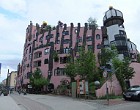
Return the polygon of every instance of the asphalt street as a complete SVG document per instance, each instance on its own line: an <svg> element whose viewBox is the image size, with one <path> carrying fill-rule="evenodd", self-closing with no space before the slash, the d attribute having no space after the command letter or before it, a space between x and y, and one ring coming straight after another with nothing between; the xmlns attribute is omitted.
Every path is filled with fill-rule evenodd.
<svg viewBox="0 0 140 110"><path fill-rule="evenodd" d="M111 100L110 101L110 105L107 105L107 101L105 100L91 100L77 99L69 97L62 96L50 95L32 95L34 94L22 95L14 94L10 96L16 101L16 102L20 107L23 110L139 110L140 108L140 102L130 101L124 101L123 99Z"/></svg>
<svg viewBox="0 0 140 110"><path fill-rule="evenodd" d="M22 95L21 95L14 94L10 95L15 101L17 104L21 109L22 110L53 110L49 108L51 107L48 107L48 106L38 102L30 99L22 96Z"/></svg>

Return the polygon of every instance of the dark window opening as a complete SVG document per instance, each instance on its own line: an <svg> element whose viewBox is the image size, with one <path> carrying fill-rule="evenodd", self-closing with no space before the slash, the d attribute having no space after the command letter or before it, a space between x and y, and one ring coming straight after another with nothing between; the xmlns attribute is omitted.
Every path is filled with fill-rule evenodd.
<svg viewBox="0 0 140 110"><path fill-rule="evenodd" d="M70 58L68 57L60 57L60 64L67 63L68 62Z"/></svg>
<svg viewBox="0 0 140 110"><path fill-rule="evenodd" d="M34 67L40 67L41 65L41 61L35 61L34 63Z"/></svg>
<svg viewBox="0 0 140 110"><path fill-rule="evenodd" d="M59 37L59 33L57 33L57 37Z"/></svg>
<svg viewBox="0 0 140 110"><path fill-rule="evenodd" d="M126 32L122 30L119 30L119 34L124 35L126 35Z"/></svg>
<svg viewBox="0 0 140 110"><path fill-rule="evenodd" d="M27 75L27 79L29 79L31 77L32 73L28 72Z"/></svg>
<svg viewBox="0 0 140 110"><path fill-rule="evenodd" d="M63 54L64 53L69 54L70 52L70 48L64 48Z"/></svg>
<svg viewBox="0 0 140 110"><path fill-rule="evenodd" d="M101 44L98 44L97 47L97 49L101 49Z"/></svg>
<svg viewBox="0 0 140 110"><path fill-rule="evenodd" d="M45 59L44 62L44 64L48 64L48 59Z"/></svg>
<svg viewBox="0 0 140 110"><path fill-rule="evenodd" d="M58 55L60 52L60 50L57 50Z"/></svg>
<svg viewBox="0 0 140 110"><path fill-rule="evenodd" d="M69 31L65 30L62 32L62 35L69 35Z"/></svg>
<svg viewBox="0 0 140 110"><path fill-rule="evenodd" d="M66 44L70 43L70 40L68 39L64 39L64 42L62 43Z"/></svg>
<svg viewBox="0 0 140 110"><path fill-rule="evenodd" d="M26 55L28 53L28 49L26 49Z"/></svg>
<svg viewBox="0 0 140 110"><path fill-rule="evenodd" d="M100 35L98 33L96 36L97 41L98 40L100 39Z"/></svg>
<svg viewBox="0 0 140 110"><path fill-rule="evenodd" d="M54 76L62 76L66 75L65 71L64 70L66 69L62 68L59 68L58 66L58 68L54 70Z"/></svg>
<svg viewBox="0 0 140 110"><path fill-rule="evenodd" d="M82 42L82 37L78 37L77 40L77 42Z"/></svg>
<svg viewBox="0 0 140 110"><path fill-rule="evenodd" d="M31 46L29 49L29 53L31 53Z"/></svg>
<svg viewBox="0 0 140 110"><path fill-rule="evenodd" d="M87 37L86 40L88 41L92 41L92 37L90 36L91 37Z"/></svg>
<svg viewBox="0 0 140 110"><path fill-rule="evenodd" d="M36 52L34 55L34 59L42 57L42 52Z"/></svg>

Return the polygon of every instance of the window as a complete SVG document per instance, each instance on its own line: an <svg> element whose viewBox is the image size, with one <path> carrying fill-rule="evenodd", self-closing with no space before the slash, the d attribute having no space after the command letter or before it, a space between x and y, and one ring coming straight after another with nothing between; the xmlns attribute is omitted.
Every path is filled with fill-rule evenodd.
<svg viewBox="0 0 140 110"><path fill-rule="evenodd" d="M63 76L67 74L64 72L64 68L62 68L56 67L58 68L54 70L54 76Z"/></svg>
<svg viewBox="0 0 140 110"><path fill-rule="evenodd" d="M40 67L41 65L41 60L37 61L34 62L34 67Z"/></svg>
<svg viewBox="0 0 140 110"><path fill-rule="evenodd" d="M57 33L57 37L59 37L59 33Z"/></svg>
<svg viewBox="0 0 140 110"><path fill-rule="evenodd" d="M93 48L93 46L92 45L88 45L88 50L92 50Z"/></svg>
<svg viewBox="0 0 140 110"><path fill-rule="evenodd" d="M33 58L32 57L31 53L30 55L29 53L29 59Z"/></svg>
<svg viewBox="0 0 140 110"><path fill-rule="evenodd" d="M31 46L29 49L29 53L31 53Z"/></svg>
<svg viewBox="0 0 140 110"><path fill-rule="evenodd" d="M27 79L29 79L31 77L32 73L28 72L27 75Z"/></svg>
<svg viewBox="0 0 140 110"><path fill-rule="evenodd" d="M62 35L69 35L69 31L65 30L62 32Z"/></svg>
<svg viewBox="0 0 140 110"><path fill-rule="evenodd" d="M70 43L70 40L68 39L64 39L64 44L66 44Z"/></svg>
<svg viewBox="0 0 140 110"><path fill-rule="evenodd" d="M48 59L45 59L44 62L44 64L48 64Z"/></svg>
<svg viewBox="0 0 140 110"><path fill-rule="evenodd" d="M59 55L60 51L61 50L56 50Z"/></svg>
<svg viewBox="0 0 140 110"><path fill-rule="evenodd" d="M96 36L97 41L98 40L100 39L100 35L98 33Z"/></svg>
<svg viewBox="0 0 140 110"><path fill-rule="evenodd" d="M124 35L126 34L125 31L121 30L119 30L119 34Z"/></svg>
<svg viewBox="0 0 140 110"><path fill-rule="evenodd" d="M78 37L77 40L77 42L82 42L82 37Z"/></svg>
<svg viewBox="0 0 140 110"><path fill-rule="evenodd" d="M49 54L50 50L49 48L46 48L44 52L45 56L47 54Z"/></svg>
<svg viewBox="0 0 140 110"><path fill-rule="evenodd" d="M64 48L64 49L63 53L67 53L66 54L70 53L70 49L68 48Z"/></svg>
<svg viewBox="0 0 140 110"><path fill-rule="evenodd" d="M28 64L25 66L29 67L31 65Z"/></svg>
<svg viewBox="0 0 140 110"><path fill-rule="evenodd" d="M75 34L77 34L78 30L76 28L75 30Z"/></svg>
<svg viewBox="0 0 140 110"><path fill-rule="evenodd" d="M69 59L69 57L60 57L60 64L67 63L67 62Z"/></svg>
<svg viewBox="0 0 140 110"><path fill-rule="evenodd" d="M89 41L92 41L92 37L91 36L86 38L88 42Z"/></svg>
<svg viewBox="0 0 140 110"><path fill-rule="evenodd" d="M26 51L26 55L28 51L28 50L27 48Z"/></svg>
<svg viewBox="0 0 140 110"><path fill-rule="evenodd" d="M35 53L34 54L34 59L42 57L42 52L37 52Z"/></svg>
<svg viewBox="0 0 140 110"><path fill-rule="evenodd" d="M97 47L97 49L101 49L101 44L98 44Z"/></svg>
<svg viewBox="0 0 140 110"><path fill-rule="evenodd" d="M53 38L53 34L48 35L46 36L46 40L51 39L49 38Z"/></svg>

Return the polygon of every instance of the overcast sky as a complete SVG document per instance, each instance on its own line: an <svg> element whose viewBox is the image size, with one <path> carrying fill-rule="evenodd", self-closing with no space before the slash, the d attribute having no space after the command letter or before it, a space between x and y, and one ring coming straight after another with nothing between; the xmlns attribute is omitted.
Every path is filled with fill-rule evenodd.
<svg viewBox="0 0 140 110"><path fill-rule="evenodd" d="M99 26L103 25L102 21L104 14L109 8L109 6L113 6L114 8L119 10L123 13L125 30L126 30L127 36L133 42L137 45L138 50L140 50L140 1L138 0L0 0L0 63L2 63L0 82L4 79L6 78L7 72L9 68L11 73L12 70L17 70L17 66L21 61L23 54L23 47L25 40L25 31L31 20L35 26L36 23L42 24L43 21L45 21L49 24L55 26L59 20L68 25L72 22L76 25L80 22L83 26L89 17L96 18Z"/></svg>

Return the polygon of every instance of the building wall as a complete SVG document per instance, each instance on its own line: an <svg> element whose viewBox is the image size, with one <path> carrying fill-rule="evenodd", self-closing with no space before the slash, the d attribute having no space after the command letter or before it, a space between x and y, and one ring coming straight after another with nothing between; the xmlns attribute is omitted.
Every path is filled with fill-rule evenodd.
<svg viewBox="0 0 140 110"><path fill-rule="evenodd" d="M29 30L27 31L25 43L24 48L23 57L22 70L23 84L25 84L29 83L29 79L27 73L32 72L33 72L37 69L35 68L40 68L42 75L47 78L48 76L48 71L50 71L49 67L50 68L51 68L51 74L52 74L50 82L54 84L55 87L57 87L62 79L70 79L65 75L57 75L54 73L55 69L60 68L65 68L65 64L67 63L61 63L60 59L62 58L60 57L65 57L71 54L71 53L62 52L67 48L69 51L73 50L73 54L75 58L76 56L78 46L82 46L84 42L86 44L85 49L87 50L89 46L93 46L91 50L95 53L97 62L98 64L98 60L97 56L99 51L100 51L102 38L102 34L101 29L97 29L93 30L88 28L86 24L85 25L84 27L80 27L79 23L78 26L75 27L71 25L72 26L64 27L66 26L57 28L60 31L56 32L57 30L46 31L37 35L36 33L38 32L37 27L36 27L31 24L28 27ZM58 51L59 60L60 61L56 62L53 60L50 62L52 58L51 56L53 55L51 51L50 53L51 48L53 48L49 45L47 45L51 42L55 43L54 44L53 51ZM30 41L29 40L30 34L29 36L30 29L32 29L31 34L32 37ZM41 61L41 62L38 67L35 65L37 61ZM68 31L69 34L67 35L63 35L63 33L64 31ZM47 36L51 34L53 37L49 39L47 39ZM57 40L59 40L59 42L56 42L57 33L59 33L59 36ZM48 64L44 64L45 59L48 59ZM45 53L45 50L48 49L49 51L46 55ZM37 57L36 58L37 53L42 53ZM69 42L68 43L64 42L65 40L69 40ZM33 51L29 52L30 48L32 48L31 50ZM52 63L52 68L50 66L51 64L49 63ZM79 30L79 32L78 33L75 31ZM96 38L96 35L98 35L98 38ZM32 55L31 58L28 56ZM78 43L76 42L79 41ZM19 79L20 80L21 76ZM34 47L33 45L34 43ZM98 48L97 46L98 44Z"/></svg>
<svg viewBox="0 0 140 110"><path fill-rule="evenodd" d="M65 67L65 63L61 63L61 58L67 57L69 55L73 56L75 59L78 54L77 53L78 47L83 45L84 43L86 51L89 47L93 46L92 47L91 51L92 50L96 57L97 66L99 66L98 61L98 54L101 50L101 43L103 48L104 47L106 42L108 47L110 46L110 42L115 40L114 34L115 35L120 33L119 29L120 30L124 31L124 35L120 36L123 37L127 37L123 25L124 19L123 21L123 16L121 12L117 10L112 17L110 12L112 8L106 13L107 15L107 16L103 17L108 19L106 19L104 19L104 24L103 28L106 28L106 31L102 34L103 31L100 29L95 29L94 27L90 28L88 26L86 22L82 28L80 23L79 22L77 26L74 26L72 22L69 27L67 24L63 24L63 26L57 25L55 29L51 30L44 31L43 24L40 27L37 23L35 27L31 21L26 30L26 35L23 53L23 57L21 65L19 69L20 71L18 76L17 79L18 80L17 85L19 87L23 84L28 84L29 82L29 73L33 73L36 69L36 68L40 68L42 75L47 78L49 77L49 73L51 73L50 82L53 83L55 88L60 84L61 80L65 79L70 80L65 74L61 75L57 73L56 75L54 70L66 68ZM128 49L126 44L122 46L121 44L119 45L123 47L127 48L123 50L125 52L126 51L130 53L136 53L137 51L136 46L132 46L128 45ZM53 52L55 51L58 53L59 61L55 62L53 58ZM119 86L114 84L119 84L116 82L114 83L113 83L116 90L116 91L120 91ZM121 60L122 59L124 58L124 53L122 55L122 52L119 56ZM66 50L64 53L64 49L69 49L70 53L66 53ZM64 31L68 31L69 35L64 35ZM131 47L135 49L132 49L131 52L129 51ZM46 62L48 58L48 63L45 64L45 60ZM50 35L54 35L51 38ZM120 92L118 92L114 93L116 94ZM108 18L108 14L110 14ZM118 88L119 90L117 90L117 86ZM117 25L120 24L121 26ZM117 15L115 14L118 13Z"/></svg>
<svg viewBox="0 0 140 110"><path fill-rule="evenodd" d="M134 63L131 63L130 67L133 67L135 72L134 76L131 80L130 78L130 84L131 86L136 85L140 85L140 68L139 70L140 66L140 63L132 62Z"/></svg>
<svg viewBox="0 0 140 110"><path fill-rule="evenodd" d="M10 88L15 88L16 84L17 71L12 71L10 74Z"/></svg>
<svg viewBox="0 0 140 110"><path fill-rule="evenodd" d="M109 94L120 95L122 94L122 90L120 85L115 75L113 75L111 80L109 79L103 84L101 88L96 90L96 95L98 98L106 95L107 91L107 87L108 88L108 92Z"/></svg>

